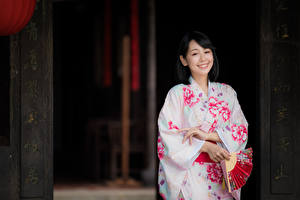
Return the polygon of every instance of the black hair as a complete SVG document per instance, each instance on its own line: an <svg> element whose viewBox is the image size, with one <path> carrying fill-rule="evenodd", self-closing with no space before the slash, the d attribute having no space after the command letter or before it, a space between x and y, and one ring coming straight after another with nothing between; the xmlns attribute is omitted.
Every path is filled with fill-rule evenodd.
<svg viewBox="0 0 300 200"><path fill-rule="evenodd" d="M210 81L216 81L217 78L219 73L219 65L215 50L215 48L209 38L203 33L196 31L190 31L192 32L187 32L183 37L179 45L179 50L178 48L176 67L177 72L177 76L179 83L188 84L190 84L188 80L191 74L189 67L183 66L180 59L180 55L182 55L185 59L188 50L190 41L193 40L197 42L198 44L204 48L210 48L213 54L213 60L214 60L212 68L209 73L208 77Z"/></svg>

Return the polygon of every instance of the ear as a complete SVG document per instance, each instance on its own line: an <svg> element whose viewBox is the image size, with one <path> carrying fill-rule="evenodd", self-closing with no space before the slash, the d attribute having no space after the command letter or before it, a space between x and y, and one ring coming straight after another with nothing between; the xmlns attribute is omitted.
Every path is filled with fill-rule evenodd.
<svg viewBox="0 0 300 200"><path fill-rule="evenodd" d="M188 65L186 60L181 54L180 56L180 60L183 66L187 66Z"/></svg>

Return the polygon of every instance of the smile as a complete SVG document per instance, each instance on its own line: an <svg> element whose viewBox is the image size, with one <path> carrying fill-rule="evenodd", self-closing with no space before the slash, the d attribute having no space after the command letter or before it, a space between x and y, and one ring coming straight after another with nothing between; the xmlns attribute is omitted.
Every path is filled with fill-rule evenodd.
<svg viewBox="0 0 300 200"><path fill-rule="evenodd" d="M203 69L208 68L208 64L200 64L202 65L198 65L198 67Z"/></svg>

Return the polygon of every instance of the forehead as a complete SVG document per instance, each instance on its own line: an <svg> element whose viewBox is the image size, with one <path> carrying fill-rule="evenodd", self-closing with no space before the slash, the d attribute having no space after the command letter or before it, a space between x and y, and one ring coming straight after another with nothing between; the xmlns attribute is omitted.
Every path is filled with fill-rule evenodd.
<svg viewBox="0 0 300 200"><path fill-rule="evenodd" d="M189 51L194 50L203 50L208 48L204 48L200 45L194 40L191 40L189 43Z"/></svg>

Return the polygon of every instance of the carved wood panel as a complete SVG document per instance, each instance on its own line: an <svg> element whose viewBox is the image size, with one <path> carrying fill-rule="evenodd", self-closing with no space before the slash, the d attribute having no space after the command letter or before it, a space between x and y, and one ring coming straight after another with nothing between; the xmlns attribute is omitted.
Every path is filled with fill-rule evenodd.
<svg viewBox="0 0 300 200"><path fill-rule="evenodd" d="M52 85L52 61L53 57L52 36L52 18L51 5L52 1L44 0L38 0L33 17L25 28L20 34L21 52L20 58L21 66L21 97L20 101L21 105L21 142L20 146L21 154L21 180L20 194L21 198L31 198L52 199L52 194L53 190L52 183L53 170L52 165L53 156L52 149L52 120L52 100L53 96Z"/></svg>
<svg viewBox="0 0 300 200"><path fill-rule="evenodd" d="M300 4L298 1L286 0L265 0L261 2L260 39L260 90L261 100L260 99L261 122L261 199L300 199L299 184L300 185L298 168L300 167L297 158L297 152L299 152L299 129L297 126L299 123L300 111L298 103L300 97L299 78L299 72L300 62L299 58L300 50L300 31L300 13L299 15Z"/></svg>
<svg viewBox="0 0 300 200"><path fill-rule="evenodd" d="M53 200L53 177L52 122L53 97L52 64L53 55L52 38L52 1L48 0L37 0L37 4L35 10L34 15L28 24L22 31L17 34L10 36L10 122L10 143L5 146L0 146L0 199L11 200L27 199L46 200Z"/></svg>

